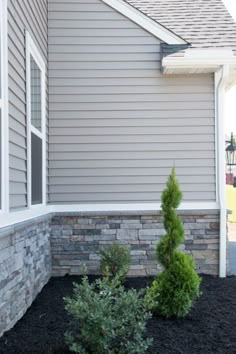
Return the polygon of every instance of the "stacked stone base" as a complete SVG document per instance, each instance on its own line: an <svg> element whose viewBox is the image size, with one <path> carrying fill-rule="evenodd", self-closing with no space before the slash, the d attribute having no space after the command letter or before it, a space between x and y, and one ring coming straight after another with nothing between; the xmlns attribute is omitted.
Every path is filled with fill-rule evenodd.
<svg viewBox="0 0 236 354"><path fill-rule="evenodd" d="M32 302L43 287L48 281L51 275L51 261L49 221L46 217L34 219L33 221L2 229L0 233L0 336L7 330L11 328L23 315L30 306Z"/></svg>
<svg viewBox="0 0 236 354"><path fill-rule="evenodd" d="M132 261L128 276L148 276L155 275L162 269L156 260L155 251L156 245L165 233L160 212L152 215L145 213L134 213L124 215L115 213L109 215L99 214L94 215L90 214L73 213L50 215L6 228L0 229L0 336L14 325L23 315L51 276L63 276L67 274L83 274L85 264L89 274L99 274L100 261L99 250L116 241L127 245L130 249ZM194 257L197 271L201 273L218 275L219 249L219 215L217 211L180 212L185 228L185 244L180 246L184 251Z"/></svg>
<svg viewBox="0 0 236 354"><path fill-rule="evenodd" d="M156 245L165 234L161 214L157 213L154 215L149 215L133 213L129 215L92 215L90 214L84 215L75 214L59 214L53 217L51 223L52 276L62 276L66 274L83 274L85 265L89 274L99 274L100 259L99 252L100 249L115 242L119 242L128 246L130 250L132 260L130 270L128 276L148 276L155 275L162 269L156 260L155 251ZM190 254L194 257L197 271L201 273L217 275L219 266L219 215L218 211L195 211L191 212L181 212L180 215L184 223L185 233L185 243L181 247L186 253Z"/></svg>

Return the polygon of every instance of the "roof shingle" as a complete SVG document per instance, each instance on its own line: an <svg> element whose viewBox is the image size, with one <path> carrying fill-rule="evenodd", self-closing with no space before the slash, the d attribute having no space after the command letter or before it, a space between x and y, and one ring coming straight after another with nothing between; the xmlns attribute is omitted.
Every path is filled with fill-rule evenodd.
<svg viewBox="0 0 236 354"><path fill-rule="evenodd" d="M191 47L196 48L208 48L217 47L232 48L236 52L236 24L221 0L138 0L123 0L131 5L153 20L164 26L191 44Z"/></svg>

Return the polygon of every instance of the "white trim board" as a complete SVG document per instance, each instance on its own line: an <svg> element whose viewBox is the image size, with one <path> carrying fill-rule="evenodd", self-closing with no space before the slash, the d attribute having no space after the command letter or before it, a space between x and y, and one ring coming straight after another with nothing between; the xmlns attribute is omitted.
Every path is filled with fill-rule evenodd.
<svg viewBox="0 0 236 354"><path fill-rule="evenodd" d="M161 210L161 203L142 203L138 204L134 203L132 204L81 204L59 205L50 205L27 208L27 209L12 212L5 216L4 219L2 218L0 222L0 228L10 226L20 222L27 221L34 218L45 215L53 213L89 213L96 213L103 212L105 215L106 211L108 214L114 212L125 214L131 212L140 212L141 215L143 211L152 213ZM215 202L198 202L194 203L188 202L183 202L178 209L180 211L188 211L219 210L219 205Z"/></svg>
<svg viewBox="0 0 236 354"><path fill-rule="evenodd" d="M40 53L28 31L26 31L26 80L27 100L26 104L27 108L27 167L27 204L29 208L39 208L46 205L46 78L45 80L46 72L46 66L44 61ZM42 203L36 205L32 205L31 180L32 176L31 165L31 133L33 133L42 140ZM31 74L30 69L31 67L30 56L32 56L37 65L41 72L41 110L42 114L41 125L41 131L35 128L31 123Z"/></svg>
<svg viewBox="0 0 236 354"><path fill-rule="evenodd" d="M181 44L189 44L185 40L180 37L157 22L153 20L129 4L122 0L101 0L105 3L117 11L137 24L162 41L168 44L176 45Z"/></svg>
<svg viewBox="0 0 236 354"><path fill-rule="evenodd" d="M202 73L211 72L216 72L221 69L222 65L229 65L230 69L236 69L236 57L231 49L226 49L222 48L218 49L212 48L208 48L206 49L187 49L183 57L174 57L168 56L162 59L163 74L193 73L192 70L196 70L197 73L204 72Z"/></svg>
<svg viewBox="0 0 236 354"><path fill-rule="evenodd" d="M219 275L221 277L226 277L226 265L227 231L227 212L226 208L225 181L225 143L224 110L225 88L228 80L229 74L229 64L222 65L219 75L215 74L215 81L216 103L216 123L217 121L216 130L216 154L217 158L216 171L217 177L218 191L217 196L219 204L220 210L220 249Z"/></svg>
<svg viewBox="0 0 236 354"><path fill-rule="evenodd" d="M161 203L136 203L124 204L80 204L72 205L74 204L68 205L50 205L54 212L112 212L126 212L133 211L137 212L148 211L152 212L161 210ZM211 210L218 209L218 204L214 202L210 203L209 202L197 203L199 202L193 203L183 202L177 210Z"/></svg>
<svg viewBox="0 0 236 354"><path fill-rule="evenodd" d="M0 34L1 36L0 41L1 69L0 67L1 75L1 84L0 107L1 111L2 135L0 140L2 144L2 156L0 156L1 170L1 174L0 176L2 188L1 195L1 202L0 213L3 215L9 212L9 128L8 105L8 33L7 10L7 0L2 0L0 3Z"/></svg>

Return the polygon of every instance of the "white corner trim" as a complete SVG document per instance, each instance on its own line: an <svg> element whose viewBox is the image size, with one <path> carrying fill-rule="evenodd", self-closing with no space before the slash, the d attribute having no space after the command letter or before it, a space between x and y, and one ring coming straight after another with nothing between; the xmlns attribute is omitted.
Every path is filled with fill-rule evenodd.
<svg viewBox="0 0 236 354"><path fill-rule="evenodd" d="M81 204L59 205L49 205L43 206L33 207L18 211L11 212L3 218L0 218L0 228L10 226L21 222L30 220L34 218L53 213L57 213L61 212L66 213L74 213L79 212L84 213L89 212L93 213L100 212L119 212L123 213L128 212L150 212L161 211L161 203L142 203L138 204L134 203L132 204ZM194 203L188 202L183 202L177 210L189 211L202 210L219 210L219 205L215 202L198 202Z"/></svg>
<svg viewBox="0 0 236 354"><path fill-rule="evenodd" d="M227 232L227 210L226 206L225 185L225 137L224 114L224 108L225 90L227 82L229 75L229 65L226 64L221 67L220 73L215 73L216 109L216 118L217 124L216 128L217 138L216 142L217 170L216 172L217 176L217 181L218 199L220 210L220 233L219 266L219 277L226 277L226 264Z"/></svg>
<svg viewBox="0 0 236 354"><path fill-rule="evenodd" d="M28 31L25 32L26 40L26 90L27 124L27 185L27 204L29 208L36 209L46 205L46 78L45 80L46 72L46 66L44 61L40 53ZM32 206L31 200L32 196L31 189L31 131L42 140L42 203L37 205ZM30 69L31 65L30 60L30 56L32 56L41 71L41 96L42 128L41 132L34 127L31 123L31 85L30 81L31 75Z"/></svg>
<svg viewBox="0 0 236 354"><path fill-rule="evenodd" d="M159 39L168 44L187 44L187 42L183 39L157 22L153 20L129 4L122 0L101 0L105 3L125 16L152 34Z"/></svg>
<svg viewBox="0 0 236 354"><path fill-rule="evenodd" d="M31 37L27 31L25 33L26 56L26 113L27 135L27 206L29 207L31 204L31 158L30 154L31 142L30 118L31 114L31 99L30 94L31 90L30 83L30 59L31 47L33 44Z"/></svg>
<svg viewBox="0 0 236 354"><path fill-rule="evenodd" d="M2 115L1 116L2 129L2 133L0 138L2 151L2 156L0 156L1 170L1 177L0 175L2 190L1 197L1 214L5 214L9 212L9 127L8 104L8 40L7 5L7 0L3 0L0 4L0 43L1 67L0 69L1 85L0 106Z"/></svg>
<svg viewBox="0 0 236 354"><path fill-rule="evenodd" d="M218 90L221 78L221 71L219 70L214 73L214 97L215 105L214 103L215 113L215 125L214 123L215 131L215 174L216 178L215 179L216 197L216 201L220 204L219 197L220 190L219 189L219 150L218 131L218 117L219 113L218 104L219 99L218 98Z"/></svg>

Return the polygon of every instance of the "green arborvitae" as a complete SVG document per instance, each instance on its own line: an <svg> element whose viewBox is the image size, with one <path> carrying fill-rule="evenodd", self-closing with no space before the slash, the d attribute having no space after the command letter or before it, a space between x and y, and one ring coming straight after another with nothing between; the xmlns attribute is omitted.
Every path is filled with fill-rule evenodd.
<svg viewBox="0 0 236 354"><path fill-rule="evenodd" d="M166 189L162 192L162 212L166 234L157 246L156 253L158 260L164 268L163 272L157 276L153 282L151 287L147 289L145 300L148 308L160 315L167 317L183 317L187 315L193 303L200 295L199 289L201 280L195 270L195 266L192 257L177 250L178 246L184 241L184 230L182 222L176 212L182 198L182 194L179 187L174 167L167 181Z"/></svg>

